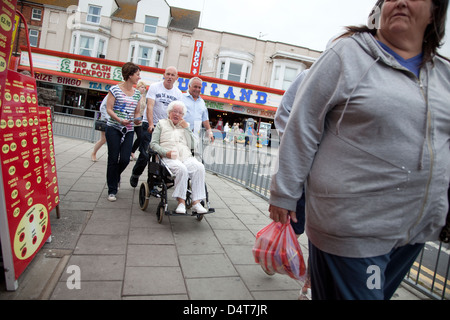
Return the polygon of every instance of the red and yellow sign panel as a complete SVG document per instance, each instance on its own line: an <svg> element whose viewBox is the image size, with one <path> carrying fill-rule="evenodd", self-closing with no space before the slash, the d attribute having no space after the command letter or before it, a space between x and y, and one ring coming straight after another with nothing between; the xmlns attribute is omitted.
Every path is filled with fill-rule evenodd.
<svg viewBox="0 0 450 320"><path fill-rule="evenodd" d="M16 280L51 234L49 218L49 205L47 195L47 185L46 168L44 164L51 161L43 151L42 146L39 108L37 102L36 82L34 78L8 70L1 107L0 129L1 162L5 205L14 264Z"/></svg>
<svg viewBox="0 0 450 320"><path fill-rule="evenodd" d="M48 107L44 107L40 106L39 109L41 138L41 147L44 172L44 178L47 200L47 209L50 213L59 203L59 192L58 188L56 168L52 126L51 109Z"/></svg>

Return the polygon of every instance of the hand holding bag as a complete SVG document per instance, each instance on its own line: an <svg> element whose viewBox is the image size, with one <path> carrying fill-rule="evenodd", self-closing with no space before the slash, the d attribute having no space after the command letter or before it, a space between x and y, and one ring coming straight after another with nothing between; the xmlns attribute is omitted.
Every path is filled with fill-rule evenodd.
<svg viewBox="0 0 450 320"><path fill-rule="evenodd" d="M301 248L290 222L283 224L279 222L273 222L261 230L257 234L255 244L253 248L253 253L256 263L260 264L265 271L276 273L285 274L294 279L302 281L306 278L306 267Z"/></svg>

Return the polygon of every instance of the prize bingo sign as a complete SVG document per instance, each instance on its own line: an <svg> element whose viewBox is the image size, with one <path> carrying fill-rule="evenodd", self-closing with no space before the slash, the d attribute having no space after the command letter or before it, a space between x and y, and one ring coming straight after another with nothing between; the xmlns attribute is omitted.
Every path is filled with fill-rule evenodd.
<svg viewBox="0 0 450 320"><path fill-rule="evenodd" d="M17 280L39 250L50 237L51 233L49 214L50 210L59 202L54 155L53 137L51 127L51 116L48 109L38 106L36 85L36 81L34 77L21 74L8 68L15 15L16 0L0 0L1 4L0 15L0 41L7 41L6 46L0 46L0 160L1 164L0 177L0 238L7 290L16 290L18 286Z"/></svg>

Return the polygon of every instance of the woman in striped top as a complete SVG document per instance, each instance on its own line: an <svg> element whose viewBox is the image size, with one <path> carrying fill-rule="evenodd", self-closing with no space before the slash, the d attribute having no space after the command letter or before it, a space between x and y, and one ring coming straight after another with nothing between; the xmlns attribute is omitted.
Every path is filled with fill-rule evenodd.
<svg viewBox="0 0 450 320"><path fill-rule="evenodd" d="M119 188L121 174L129 164L134 134L134 124L138 124L141 122L138 118L140 114L139 106L140 92L134 87L140 79L140 73L141 69L136 65L130 62L122 65L122 75L124 81L112 87L109 91L107 105L107 112L110 117L107 123L107 127L105 132L108 148L107 178L108 190L108 201L116 201L116 195Z"/></svg>

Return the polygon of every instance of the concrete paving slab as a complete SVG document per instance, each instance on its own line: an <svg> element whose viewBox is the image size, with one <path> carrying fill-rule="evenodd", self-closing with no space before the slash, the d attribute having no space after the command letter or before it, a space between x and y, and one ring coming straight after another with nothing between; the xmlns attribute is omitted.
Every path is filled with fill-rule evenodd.
<svg viewBox="0 0 450 320"><path fill-rule="evenodd" d="M98 200L102 192L98 192L98 188L95 189L90 191L88 190L77 191L73 191L73 187L65 196L64 200L66 201L81 202L92 202L96 203Z"/></svg>
<svg viewBox="0 0 450 320"><path fill-rule="evenodd" d="M254 258L252 253L253 245L223 245L223 247L230 260L232 261L233 265L251 265L255 264Z"/></svg>
<svg viewBox="0 0 450 320"><path fill-rule="evenodd" d="M298 300L300 294L300 290L276 290L272 291L252 291L252 295L254 296L256 300Z"/></svg>
<svg viewBox="0 0 450 320"><path fill-rule="evenodd" d="M198 255L179 255L180 262L183 272L183 274L186 279L191 278L200 278L223 277L238 276L236 270L231 262L228 257L224 254L202 254Z"/></svg>
<svg viewBox="0 0 450 320"><path fill-rule="evenodd" d="M141 244L137 245L128 245L127 254L126 267L143 267L147 266L154 267L175 267L179 266L178 257L175 245L144 245Z"/></svg>
<svg viewBox="0 0 450 320"><path fill-rule="evenodd" d="M221 217L217 217L212 215L206 217L207 222L209 223L212 229L217 230L247 230L247 228L245 224L240 220L235 217L225 218Z"/></svg>
<svg viewBox="0 0 450 320"><path fill-rule="evenodd" d="M80 236L80 237L76 247L73 254L80 255L123 255L127 253L127 243L128 241L127 236L113 235L96 235L84 234Z"/></svg>
<svg viewBox="0 0 450 320"><path fill-rule="evenodd" d="M216 229L215 234L222 245L253 245L255 241L255 237L254 236L250 231L246 230L217 230Z"/></svg>
<svg viewBox="0 0 450 320"><path fill-rule="evenodd" d="M272 276L268 276L261 268L258 264L254 264L252 265L235 265L238 272L246 285L250 291L263 291L286 290L300 290L301 286L302 286L300 282L285 275L276 274Z"/></svg>
<svg viewBox="0 0 450 320"><path fill-rule="evenodd" d="M170 223L167 219L163 219L163 223L158 223L158 221L156 217L156 214L151 213L141 214L143 215L133 214L131 217L131 222L130 226L133 228L151 228L165 230L170 230Z"/></svg>
<svg viewBox="0 0 450 320"><path fill-rule="evenodd" d="M90 220L84 229L83 234L104 235L128 235L129 229L129 221L116 221L94 220Z"/></svg>
<svg viewBox="0 0 450 320"><path fill-rule="evenodd" d="M131 244L155 244L170 245L174 245L175 241L173 236L171 232L163 229L150 227L151 228L145 227L131 227L130 229L128 243Z"/></svg>
<svg viewBox="0 0 450 320"><path fill-rule="evenodd" d="M120 208L100 208L96 207L93 212L91 218L90 216L90 221L97 220L109 221L124 222L129 222L130 220L130 214L129 210L124 210Z"/></svg>
<svg viewBox="0 0 450 320"><path fill-rule="evenodd" d="M124 276L125 260L125 255L72 255L67 265L70 266L78 266L80 270L80 281L122 281ZM61 277L61 281L65 282L73 273L64 272Z"/></svg>
<svg viewBox="0 0 450 320"><path fill-rule="evenodd" d="M191 300L252 300L254 299L250 292L240 277L221 277L217 278L208 278L186 279L186 284L189 296Z"/></svg>
<svg viewBox="0 0 450 320"><path fill-rule="evenodd" d="M59 282L56 286L50 300L121 300L122 281L81 281L80 285L80 289L69 289L66 282Z"/></svg>
<svg viewBox="0 0 450 320"><path fill-rule="evenodd" d="M180 267L126 267L125 278L123 288L123 297L132 296L153 295L157 296L164 295L185 294L187 293Z"/></svg>

